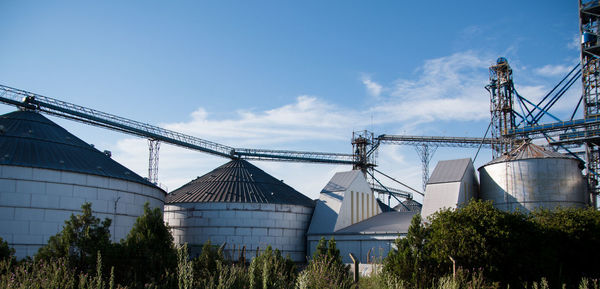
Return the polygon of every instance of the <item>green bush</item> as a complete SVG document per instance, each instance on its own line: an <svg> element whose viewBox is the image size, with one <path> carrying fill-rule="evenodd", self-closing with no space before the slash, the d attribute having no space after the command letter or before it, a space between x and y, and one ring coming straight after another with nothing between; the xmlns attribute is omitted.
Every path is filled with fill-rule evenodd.
<svg viewBox="0 0 600 289"><path fill-rule="evenodd" d="M340 253L333 238L326 243L325 238L321 238L314 253L312 258L307 266L299 275L296 284L296 288L302 289L309 288L351 288L353 284L353 281L349 271L350 266L343 264Z"/></svg>
<svg viewBox="0 0 600 289"><path fill-rule="evenodd" d="M143 288L144 284L151 283L164 284L163 288L168 288L167 284L178 281L171 275L176 272L177 264L177 252L173 242L173 238L168 227L163 220L163 212L158 208L150 209L148 203L145 203L143 215L139 216L125 240L122 240L117 253L121 255L121 261L118 265L119 276L118 280L122 282L127 283L133 288Z"/></svg>
<svg viewBox="0 0 600 289"><path fill-rule="evenodd" d="M294 286L297 276L295 264L289 257L283 258L279 250L277 248L274 252L270 246L268 246L263 253L252 260L248 271L250 288L255 289L260 289L283 288L288 289Z"/></svg>
<svg viewBox="0 0 600 289"><path fill-rule="evenodd" d="M96 260L98 251L104 255L111 249L110 233L109 228L111 224L111 219L106 219L101 222L100 219L93 216L91 210L91 204L86 202L82 206L82 214L78 215L71 215L70 219L66 220L62 230L58 233L49 239L48 244L39 249L35 257L36 260L44 260L48 261L57 258L67 258L69 267L74 268L80 272L93 273L96 267Z"/></svg>
<svg viewBox="0 0 600 289"><path fill-rule="evenodd" d="M0 237L0 260L10 259L10 260L14 259L14 255L15 251L13 248L9 247L8 243L5 241Z"/></svg>
<svg viewBox="0 0 600 289"><path fill-rule="evenodd" d="M447 209L437 212L424 224L419 216L414 216L406 238L398 238L395 243L397 249L390 252L384 263L384 273L413 285L416 288L426 288L439 285L440 279L452 274L453 266L466 272L477 272L478 278L492 284L500 281L500 286L521 287L525 284L533 284L544 278L550 287L560 288L564 283L567 287L575 287L582 278L600 278L600 253L594 249L600 247L600 212L592 209L572 209L539 210L529 214L517 212L506 212L495 209L490 202L474 201L462 208L454 210Z"/></svg>
<svg viewBox="0 0 600 289"><path fill-rule="evenodd" d="M218 276L220 272L218 264L222 264L226 262L225 261L222 250L216 246L212 245L211 241L209 240L203 245L202 250L200 255L192 260L194 274L198 280L206 280L212 277Z"/></svg>

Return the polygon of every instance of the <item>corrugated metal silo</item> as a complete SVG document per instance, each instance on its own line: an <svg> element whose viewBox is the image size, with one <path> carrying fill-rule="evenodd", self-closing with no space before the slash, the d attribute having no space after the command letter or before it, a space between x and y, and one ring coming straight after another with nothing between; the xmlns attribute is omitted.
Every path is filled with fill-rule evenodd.
<svg viewBox="0 0 600 289"><path fill-rule="evenodd" d="M314 207L314 201L244 160L233 160L190 182L169 194L166 199L165 211L165 220L172 229L176 243L191 245L191 255L198 254L202 245L209 239L213 245L227 243L224 254L232 258L238 258L241 248L246 246L247 258L253 257L257 249L264 250L268 244L281 251L283 256L289 254L292 260L299 262L306 261L305 236Z"/></svg>
<svg viewBox="0 0 600 289"><path fill-rule="evenodd" d="M484 200L491 200L497 208L509 211L519 210L526 212L539 207L550 208L559 207L584 207L587 203L586 183L581 171L581 164L579 160L554 152L546 150L539 146L526 142L509 153L498 158L479 168L481 188L480 197Z"/></svg>
<svg viewBox="0 0 600 289"><path fill-rule="evenodd" d="M94 216L112 219L111 234L114 242L125 238L138 216L142 215L144 202L149 202L149 206L163 208L165 192L75 136L40 114L32 111L17 111L0 116L0 236L15 248L17 258L34 255L40 247L47 243L49 237L61 230L65 220L72 214L79 214L83 202L91 202Z"/></svg>

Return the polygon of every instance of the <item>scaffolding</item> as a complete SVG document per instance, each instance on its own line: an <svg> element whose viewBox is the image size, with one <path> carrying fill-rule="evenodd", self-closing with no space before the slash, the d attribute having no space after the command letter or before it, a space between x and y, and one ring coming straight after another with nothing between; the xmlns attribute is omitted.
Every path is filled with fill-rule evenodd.
<svg viewBox="0 0 600 289"><path fill-rule="evenodd" d="M490 93L491 131L492 138L496 140L492 143L493 155L494 159L510 151L514 145L515 139L514 137L507 136L508 132L516 128L515 114L513 108L513 86L512 71L506 58L501 57L497 59L496 65L491 66L489 70L490 76L490 84L485 87Z"/></svg>
<svg viewBox="0 0 600 289"><path fill-rule="evenodd" d="M597 118L600 113L600 104L599 97L600 93L598 83L600 69L598 59L600 56L600 42L598 41L600 34L600 4L598 0L592 1L586 1L580 0L579 5L581 44L582 84L582 92L584 112L584 120ZM587 167L588 183L592 195L591 197L594 207L597 207L596 202L596 197L600 191L599 184L600 178L597 173L600 172L600 143L597 137L589 137L585 143ZM584 136L595 136L595 133L600 129L600 125L596 124L586 127Z"/></svg>

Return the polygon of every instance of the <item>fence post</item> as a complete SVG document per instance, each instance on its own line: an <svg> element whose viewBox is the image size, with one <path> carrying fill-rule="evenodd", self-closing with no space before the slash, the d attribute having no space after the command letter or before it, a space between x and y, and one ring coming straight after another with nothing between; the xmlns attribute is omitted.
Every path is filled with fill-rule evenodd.
<svg viewBox="0 0 600 289"><path fill-rule="evenodd" d="M353 271L354 281L356 283L358 283L359 279L359 260L351 253L349 253L351 259L352 259L354 266L354 273Z"/></svg>

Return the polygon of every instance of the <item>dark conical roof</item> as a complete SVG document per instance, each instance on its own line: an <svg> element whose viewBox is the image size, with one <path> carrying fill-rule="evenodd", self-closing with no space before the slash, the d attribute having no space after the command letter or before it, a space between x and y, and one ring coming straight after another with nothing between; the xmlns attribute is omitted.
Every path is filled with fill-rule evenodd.
<svg viewBox="0 0 600 289"><path fill-rule="evenodd" d="M153 186L150 182L123 166L106 155L80 139L39 113L31 111L16 111L0 116L0 165L6 165L31 167L67 171L86 174L90 174L127 180Z"/></svg>
<svg viewBox="0 0 600 289"><path fill-rule="evenodd" d="M198 203L215 202L238 203L264 203L300 205L310 207L314 207L314 201L258 168L247 161L238 159L229 162L171 192L166 198L166 203Z"/></svg>
<svg viewBox="0 0 600 289"><path fill-rule="evenodd" d="M395 211L404 212L411 211L416 212L420 212L423 205L413 199L410 199L403 201L402 204L399 204L393 208Z"/></svg>

